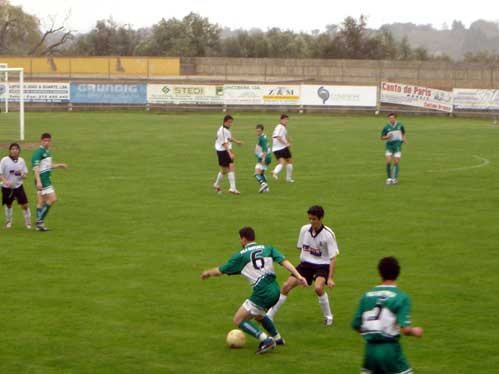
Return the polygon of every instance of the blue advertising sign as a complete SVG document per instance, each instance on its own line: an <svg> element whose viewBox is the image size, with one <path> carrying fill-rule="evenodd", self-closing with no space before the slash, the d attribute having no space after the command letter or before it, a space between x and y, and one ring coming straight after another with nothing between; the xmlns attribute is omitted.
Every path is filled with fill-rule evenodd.
<svg viewBox="0 0 499 374"><path fill-rule="evenodd" d="M87 103L110 104L146 104L147 98L147 88L146 84L129 84L107 83L100 83L96 84L92 83L71 83L71 93L70 97L72 103Z"/></svg>

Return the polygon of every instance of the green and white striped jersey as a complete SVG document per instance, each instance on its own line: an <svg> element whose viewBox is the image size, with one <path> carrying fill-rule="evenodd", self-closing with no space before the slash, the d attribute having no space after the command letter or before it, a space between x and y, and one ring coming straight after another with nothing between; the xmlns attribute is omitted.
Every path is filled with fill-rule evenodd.
<svg viewBox="0 0 499 374"><path fill-rule="evenodd" d="M410 315L410 308L411 304L409 296L395 286L381 285L370 290L363 295L360 301L351 326L356 329L360 329L362 335L367 342L375 342L398 341L400 337L400 327L411 326Z"/></svg>
<svg viewBox="0 0 499 374"><path fill-rule="evenodd" d="M52 159L50 151L40 146L32 155L32 167L38 166L40 169L40 177L42 184L43 188L51 186L51 182L50 177L51 177Z"/></svg>
<svg viewBox="0 0 499 374"><path fill-rule="evenodd" d="M387 145L399 145L403 143L403 136L405 133L405 129L403 124L399 122L397 122L393 125L389 124L391 123L386 124L381 133L381 136L384 136L390 134L390 138L386 141Z"/></svg>

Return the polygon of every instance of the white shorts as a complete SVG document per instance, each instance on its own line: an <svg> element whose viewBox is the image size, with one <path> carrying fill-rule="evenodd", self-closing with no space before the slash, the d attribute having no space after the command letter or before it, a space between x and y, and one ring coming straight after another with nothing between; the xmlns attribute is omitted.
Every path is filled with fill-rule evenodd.
<svg viewBox="0 0 499 374"><path fill-rule="evenodd" d="M385 156L394 156L392 157L400 159L401 157L401 152L399 152L393 153L388 150L385 152Z"/></svg>
<svg viewBox="0 0 499 374"><path fill-rule="evenodd" d="M53 186L48 186L50 187L43 188L42 191L38 191L38 192L41 196L45 196L56 193L53 187Z"/></svg>
<svg viewBox="0 0 499 374"><path fill-rule="evenodd" d="M253 316L260 316L264 317L265 316L267 311L264 309L258 306L254 303L248 299L247 298L243 304L243 307Z"/></svg>
<svg viewBox="0 0 499 374"><path fill-rule="evenodd" d="M260 163L258 163L255 165L255 169L262 170L264 171L267 170L267 165L264 165Z"/></svg>

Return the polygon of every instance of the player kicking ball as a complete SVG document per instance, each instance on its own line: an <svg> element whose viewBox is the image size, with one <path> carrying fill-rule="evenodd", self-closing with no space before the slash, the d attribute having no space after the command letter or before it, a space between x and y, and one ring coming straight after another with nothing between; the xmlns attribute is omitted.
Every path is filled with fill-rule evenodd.
<svg viewBox="0 0 499 374"><path fill-rule="evenodd" d="M390 113L388 117L389 123L385 125L381 133L381 140L386 142L385 148L386 166L387 177L386 182L387 185L398 183L398 178L400 169L399 162L400 164L402 144L407 144L407 138L405 134L405 129L403 124L397 121L397 115L394 113ZM393 168L392 165L392 160L393 162Z"/></svg>
<svg viewBox="0 0 499 374"><path fill-rule="evenodd" d="M259 340L260 344L256 354L261 354L273 349L278 345L284 345L284 342L272 320L266 316L267 310L279 300L279 287L274 270L274 261L286 268L297 280L299 284L306 286L307 282L290 262L276 249L270 245L260 245L255 242L255 231L250 227L244 227L239 232L242 249L235 253L224 265L204 271L200 278L205 280L213 276L242 274L250 283L253 291L250 297L244 302L236 313L233 320L235 325L245 332ZM254 318L259 322L269 335L259 329L250 319Z"/></svg>
<svg viewBox="0 0 499 374"><path fill-rule="evenodd" d="M269 187L266 178L264 174L268 167L271 162L272 157L269 149L267 136L264 133L264 127L261 123L256 126L257 139L257 143L255 149L255 154L257 159L257 163L255 167L255 177L259 183L260 187L259 192L261 193L265 192L269 192Z"/></svg>

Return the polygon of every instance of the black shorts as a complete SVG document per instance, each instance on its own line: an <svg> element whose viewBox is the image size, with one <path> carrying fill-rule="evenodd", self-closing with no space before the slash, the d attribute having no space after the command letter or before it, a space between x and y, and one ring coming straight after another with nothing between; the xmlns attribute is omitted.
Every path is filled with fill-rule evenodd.
<svg viewBox="0 0 499 374"><path fill-rule="evenodd" d="M286 159L290 159L292 156L290 151L288 147L285 148L278 151L273 152L277 160L281 159L282 158Z"/></svg>
<svg viewBox="0 0 499 374"><path fill-rule="evenodd" d="M299 273L307 280L308 285L312 285L313 281L318 277L322 277L327 280L329 275L329 269L330 265L328 264L321 265L304 262L301 262L296 268Z"/></svg>
<svg viewBox="0 0 499 374"><path fill-rule="evenodd" d="M2 205L11 205L15 199L16 201L17 199L18 204L23 205L28 203L28 200L23 187L22 184L20 187L15 189L7 188L2 187Z"/></svg>
<svg viewBox="0 0 499 374"><path fill-rule="evenodd" d="M232 159L231 159L229 154L228 151L217 151L218 161L219 166L225 167L229 167L230 164L233 163Z"/></svg>

